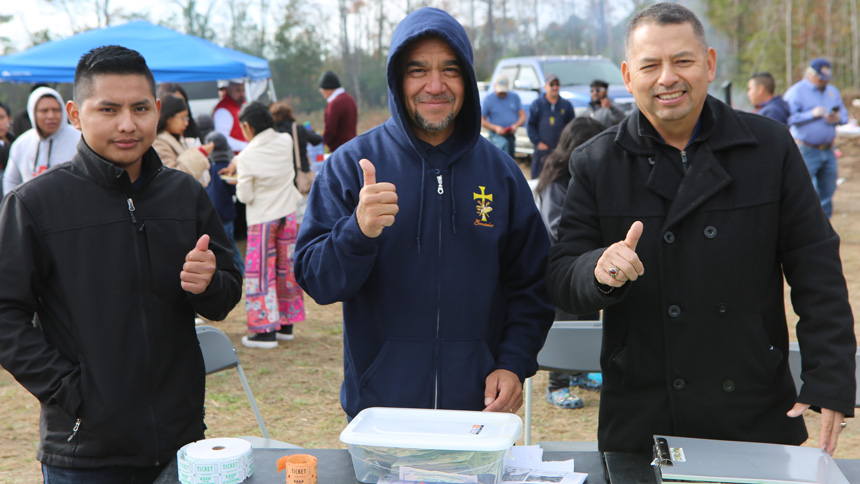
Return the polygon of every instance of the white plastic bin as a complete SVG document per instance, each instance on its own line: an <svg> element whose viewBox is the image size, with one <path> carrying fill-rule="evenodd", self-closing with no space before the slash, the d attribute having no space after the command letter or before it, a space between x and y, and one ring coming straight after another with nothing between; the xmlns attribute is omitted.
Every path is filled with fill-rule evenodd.
<svg viewBox="0 0 860 484"><path fill-rule="evenodd" d="M468 411L391 408L368 408L359 413L342 432L340 438L347 445L352 458L357 480L366 483L375 483L382 477L399 475L402 466L425 471L476 476L480 484L497 484L501 482L506 454L522 434L522 420L515 414Z"/></svg>

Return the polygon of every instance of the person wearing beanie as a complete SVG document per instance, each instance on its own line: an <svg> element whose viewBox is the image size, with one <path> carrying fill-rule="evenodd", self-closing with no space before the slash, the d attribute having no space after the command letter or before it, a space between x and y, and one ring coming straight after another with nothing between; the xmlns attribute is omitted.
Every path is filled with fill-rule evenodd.
<svg viewBox="0 0 860 484"><path fill-rule="evenodd" d="M339 147L356 136L358 111L356 102L352 96L344 90L336 74L329 70L322 74L319 80L320 93L327 100L327 104L324 117L324 128L323 137L324 143L332 154Z"/></svg>

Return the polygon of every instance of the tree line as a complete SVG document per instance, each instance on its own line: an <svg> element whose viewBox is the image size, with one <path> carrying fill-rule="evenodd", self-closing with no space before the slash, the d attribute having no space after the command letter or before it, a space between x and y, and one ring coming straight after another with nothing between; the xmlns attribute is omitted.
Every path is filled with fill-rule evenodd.
<svg viewBox="0 0 860 484"><path fill-rule="evenodd" d="M363 107L382 108L387 107L386 64L390 35L399 20L412 10L427 6L442 8L459 20L470 34L475 54L475 68L478 79L488 79L497 60L504 57L531 55L603 55L618 63L624 58L624 34L627 21L638 9L655 2L648 0L336 0L334 13L325 14L318 0L172 0L171 9L153 9L147 12L127 11L108 0L40 0L67 17L72 30L79 31L119 24L135 19L143 19L269 60L277 96L289 99L297 110L307 112L323 108L325 102L317 91L317 78L326 69L334 70ZM781 91L799 79L811 58L824 56L833 64L834 84L844 89L860 87L860 31L857 0L677 0L697 13L705 24L708 38L718 51L718 82L733 81L739 93L752 73L765 70L774 74ZM31 33L30 45L56 39L51 29ZM8 53L21 49L0 35L0 49ZM22 89L0 84L0 100ZM0 15L0 32L4 23L17 21L12 15Z"/></svg>

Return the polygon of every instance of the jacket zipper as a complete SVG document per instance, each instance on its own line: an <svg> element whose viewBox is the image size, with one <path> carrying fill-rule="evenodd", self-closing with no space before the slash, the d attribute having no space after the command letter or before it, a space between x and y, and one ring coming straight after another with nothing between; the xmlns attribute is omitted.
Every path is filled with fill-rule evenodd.
<svg viewBox="0 0 860 484"><path fill-rule="evenodd" d="M152 405L151 390L151 380L148 386L150 391L149 402L149 410L153 426L153 436L155 463L156 467L161 464L157 457L159 454L158 437L156 427L156 416ZM142 271L143 269L140 264L140 256L134 258L137 264L137 275L140 288L138 295L140 299L141 308L144 314L146 313L146 301L143 294L146 289L143 284ZM145 316L142 325L144 336L143 347L146 360L146 366L150 371L150 381L152 366L148 342L148 327ZM127 197L127 206L130 216L132 224L137 228L137 232L140 233L144 230L144 222L138 228L135 213L136 209L131 195ZM135 249L134 253L139 255L140 251L140 243L137 237L133 237L135 244Z"/></svg>
<svg viewBox="0 0 860 484"><path fill-rule="evenodd" d="M682 164L683 169L685 174L688 168L688 162L687 155L685 150L680 151L680 152Z"/></svg>
<svg viewBox="0 0 860 484"><path fill-rule="evenodd" d="M72 434L67 438L67 442L71 442L76 436L79 430L81 422L81 418L77 418L77 419L73 428Z"/></svg>
<svg viewBox="0 0 860 484"><path fill-rule="evenodd" d="M436 365L434 379L434 409L440 408L439 403L439 375L441 371L441 349L439 340L441 328L441 309L440 305L441 293L440 281L438 277L439 272L437 264L437 290L436 305L437 309L435 350L436 354ZM439 212L438 223L439 221L437 258L441 261L442 247L442 208L443 210L442 195L444 194L443 177L440 170L436 169L436 174Z"/></svg>

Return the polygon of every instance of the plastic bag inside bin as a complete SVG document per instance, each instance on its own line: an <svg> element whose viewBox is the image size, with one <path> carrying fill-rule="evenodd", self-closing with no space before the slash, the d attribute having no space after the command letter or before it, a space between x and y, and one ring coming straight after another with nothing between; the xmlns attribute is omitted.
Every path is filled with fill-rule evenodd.
<svg viewBox="0 0 860 484"><path fill-rule="evenodd" d="M398 477L402 466L427 472L422 474L422 480L432 480L433 473L456 474L466 476L477 476L477 481L481 484L500 484L507 450L497 451L460 451L425 449L415 449L392 447L382 447L355 445L348 445L349 451L354 461L359 461L362 465L362 472L356 467L356 477L363 482L374 482L384 477Z"/></svg>

